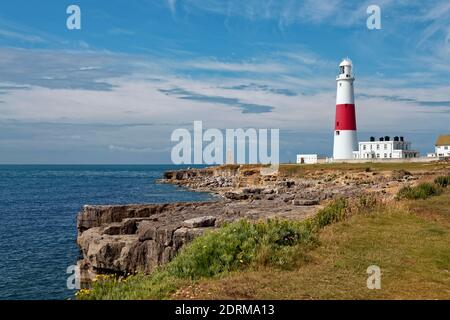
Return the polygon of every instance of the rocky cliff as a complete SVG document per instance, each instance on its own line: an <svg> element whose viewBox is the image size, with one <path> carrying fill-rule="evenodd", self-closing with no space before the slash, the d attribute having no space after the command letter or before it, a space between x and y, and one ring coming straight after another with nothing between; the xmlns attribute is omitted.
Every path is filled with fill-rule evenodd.
<svg viewBox="0 0 450 320"><path fill-rule="evenodd" d="M385 197L391 196L390 187L415 179L409 173L385 174L376 174L365 172L348 173L344 172L325 172L321 171L293 177L286 172L268 176L260 173L259 167L251 166L223 166L200 169L192 169L166 172L160 183L170 183L195 190L212 192L219 195L218 200L209 202L108 206L85 206L78 216L78 242L83 258L79 262L83 282L89 282L97 273L113 273L124 274L138 272L150 273L158 266L171 260L182 247L197 236L224 223L242 218L256 220L272 218L291 219L303 219L314 214L323 202L338 196L353 197L363 192L376 192Z"/></svg>

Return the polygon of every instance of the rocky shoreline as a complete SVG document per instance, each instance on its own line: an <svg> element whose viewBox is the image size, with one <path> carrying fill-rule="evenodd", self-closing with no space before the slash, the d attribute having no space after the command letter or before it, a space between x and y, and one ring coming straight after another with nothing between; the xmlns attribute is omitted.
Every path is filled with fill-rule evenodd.
<svg viewBox="0 0 450 320"><path fill-rule="evenodd" d="M167 171L159 182L173 184L196 191L206 191L218 195L217 200L208 202L128 205L114 206L84 206L77 218L78 237L77 242L81 250L82 258L78 263L81 273L81 282L86 285L98 274L112 273L123 274L139 272L150 273L158 266L169 262L182 247L206 231L219 227L224 223L244 218L255 221L273 218L302 220L313 215L328 201L337 197L351 198L367 192L376 194L380 197L387 199L392 198L396 190L405 183L409 183L419 178L405 171L377 173L361 171L353 172L331 170L327 171L313 171L301 176L291 175L287 172L281 172L271 175L263 175L259 166L242 166L235 165L194 169Z"/></svg>

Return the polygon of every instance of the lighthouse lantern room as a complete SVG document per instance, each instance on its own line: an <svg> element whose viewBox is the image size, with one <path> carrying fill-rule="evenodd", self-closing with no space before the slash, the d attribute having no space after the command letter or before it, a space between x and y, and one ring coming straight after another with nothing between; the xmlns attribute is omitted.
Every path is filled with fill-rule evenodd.
<svg viewBox="0 0 450 320"><path fill-rule="evenodd" d="M336 107L335 129L334 134L334 141L333 158L337 160L353 159L353 151L357 151L358 147L356 127L356 118L354 96L354 87L353 89L354 78L352 72L352 63L350 59L346 58L340 63L340 74L336 77L337 84Z"/></svg>

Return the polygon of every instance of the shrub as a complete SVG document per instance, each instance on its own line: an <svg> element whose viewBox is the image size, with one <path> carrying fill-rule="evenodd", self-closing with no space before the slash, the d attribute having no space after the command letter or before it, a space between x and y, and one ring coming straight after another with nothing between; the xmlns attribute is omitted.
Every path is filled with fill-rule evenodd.
<svg viewBox="0 0 450 320"><path fill-rule="evenodd" d="M314 218L314 222L315 226L319 229L325 226L335 222L341 221L345 216L347 206L348 208L348 203L346 199L342 198L338 198L331 203L326 207L320 210Z"/></svg>
<svg viewBox="0 0 450 320"><path fill-rule="evenodd" d="M441 176L437 177L433 182L441 187L445 188L449 186L450 184L450 174L447 176Z"/></svg>
<svg viewBox="0 0 450 320"><path fill-rule="evenodd" d="M377 195L369 193L362 193L356 200L351 202L347 205L349 207L347 208L346 209L346 213L351 214L365 214L372 213L376 208L380 208L383 204L381 200Z"/></svg>
<svg viewBox="0 0 450 320"><path fill-rule="evenodd" d="M301 222L270 220L266 223L253 223L242 220L223 227L219 230L210 232L201 237L195 239L169 264L168 269L171 274L178 277L195 279L201 277L210 277L248 265L257 260L262 263L271 264L271 259L265 259L260 252L268 252L276 257L283 247L290 247L301 244L314 243L313 231L309 222Z"/></svg>
<svg viewBox="0 0 450 320"><path fill-rule="evenodd" d="M77 292L76 296L77 300L110 300L125 299L129 300L146 299L161 299L165 298L168 292L173 292L179 287L187 282L170 275L167 271L162 270L158 270L149 275L141 274L141 273L129 276L125 278L117 276L111 276L108 278L100 279L94 282L93 282L91 290L83 289Z"/></svg>
<svg viewBox="0 0 450 320"><path fill-rule="evenodd" d="M426 183L422 183L414 187L407 186L400 189L396 197L398 200L403 199L417 200L418 199L426 199L432 196L438 195L442 192L439 186L434 184Z"/></svg>

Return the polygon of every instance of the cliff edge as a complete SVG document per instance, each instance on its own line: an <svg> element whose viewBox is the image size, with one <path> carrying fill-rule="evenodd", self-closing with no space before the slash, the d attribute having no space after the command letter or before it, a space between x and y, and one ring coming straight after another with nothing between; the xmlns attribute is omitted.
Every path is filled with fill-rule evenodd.
<svg viewBox="0 0 450 320"><path fill-rule="evenodd" d="M211 192L218 195L217 199L211 202L92 206L86 205L78 215L77 220L78 235L77 242L81 250L82 258L79 262L82 283L89 283L97 274L110 273L125 274L139 272L150 273L158 266L169 262L182 247L206 231L219 227L224 223L241 219L256 220L273 218L301 220L314 215L324 202L337 197L355 197L364 192L376 193L381 197L390 198L399 187L418 179L420 173L413 175L405 170L375 172L360 169L353 172L342 170L313 170L296 175L286 169L269 176L260 174L260 166L239 165L194 169L167 171L160 183L170 183L194 190Z"/></svg>

